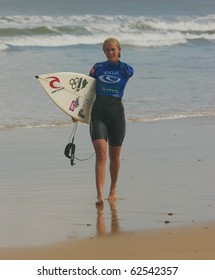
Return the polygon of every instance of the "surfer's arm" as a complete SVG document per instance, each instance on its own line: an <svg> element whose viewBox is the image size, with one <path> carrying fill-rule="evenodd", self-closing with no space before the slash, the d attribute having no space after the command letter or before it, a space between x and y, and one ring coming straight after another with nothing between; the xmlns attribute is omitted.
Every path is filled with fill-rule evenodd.
<svg viewBox="0 0 215 280"><path fill-rule="evenodd" d="M134 71L133 67L123 62L122 61L120 65L122 72L123 70L124 75L125 75L129 78L133 76L134 72Z"/></svg>

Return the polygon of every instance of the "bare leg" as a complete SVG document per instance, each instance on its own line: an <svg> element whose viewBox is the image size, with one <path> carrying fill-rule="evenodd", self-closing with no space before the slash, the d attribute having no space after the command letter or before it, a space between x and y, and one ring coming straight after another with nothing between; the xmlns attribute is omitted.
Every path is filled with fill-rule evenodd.
<svg viewBox="0 0 215 280"><path fill-rule="evenodd" d="M104 201L104 193L105 173L105 169L107 157L107 144L106 140L102 139L98 139L98 140L93 141L93 143L96 155L96 161L95 170L96 180L97 196L97 200L96 205L98 206L103 205Z"/></svg>
<svg viewBox="0 0 215 280"><path fill-rule="evenodd" d="M110 165L110 171L111 181L110 192L108 198L110 200L116 200L116 192L118 175L120 167L120 156L121 146L113 146L109 145L109 149Z"/></svg>

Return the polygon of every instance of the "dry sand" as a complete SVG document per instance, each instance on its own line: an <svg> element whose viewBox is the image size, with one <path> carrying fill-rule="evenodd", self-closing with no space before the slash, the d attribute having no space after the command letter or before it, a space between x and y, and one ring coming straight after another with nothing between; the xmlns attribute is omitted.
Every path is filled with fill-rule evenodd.
<svg viewBox="0 0 215 280"><path fill-rule="evenodd" d="M172 228L139 232L113 234L76 241L67 241L46 246L31 246L18 248L0 249L0 259L4 259L9 260L13 259L18 260L43 260L127 260L210 260L215 260L215 223L205 223L203 224L193 225L188 227Z"/></svg>

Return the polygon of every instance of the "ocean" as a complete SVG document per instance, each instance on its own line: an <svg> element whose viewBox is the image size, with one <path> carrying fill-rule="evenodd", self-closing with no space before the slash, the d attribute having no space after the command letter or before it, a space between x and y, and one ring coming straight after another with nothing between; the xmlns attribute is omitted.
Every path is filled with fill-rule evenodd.
<svg viewBox="0 0 215 280"><path fill-rule="evenodd" d="M0 0L1 9L0 14L0 87L0 129L64 125L70 122L70 118L58 109L46 95L34 75L63 71L79 72L88 74L94 63L106 60L102 50L102 43L107 37L114 36L120 40L122 47L122 55L121 60L131 64L135 70L135 74L129 82L126 88L123 100L128 121L155 121L188 117L215 116L215 0L136 0L132 1L124 0L111 0L107 1L99 0L42 0L36 1L28 0Z"/></svg>

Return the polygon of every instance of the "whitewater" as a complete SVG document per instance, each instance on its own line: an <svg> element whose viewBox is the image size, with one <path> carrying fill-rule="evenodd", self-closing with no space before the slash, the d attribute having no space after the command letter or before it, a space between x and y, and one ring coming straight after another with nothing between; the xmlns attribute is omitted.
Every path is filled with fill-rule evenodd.
<svg viewBox="0 0 215 280"><path fill-rule="evenodd" d="M154 47L171 46L181 44L185 44L193 40L206 40L210 41L215 40L215 15L210 15L202 17L178 17L164 20L160 19L141 16L139 17L132 17L120 15L116 16L111 16L85 15L83 16L62 16L56 17L48 16L10 16L0 17L0 50L6 50L12 47L56 47L69 46L81 44L100 44L109 34L113 34L118 37L122 44L130 46L143 47Z"/></svg>

